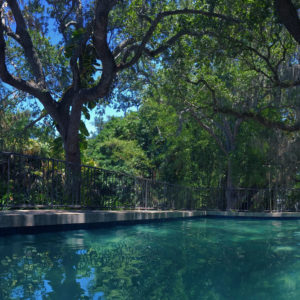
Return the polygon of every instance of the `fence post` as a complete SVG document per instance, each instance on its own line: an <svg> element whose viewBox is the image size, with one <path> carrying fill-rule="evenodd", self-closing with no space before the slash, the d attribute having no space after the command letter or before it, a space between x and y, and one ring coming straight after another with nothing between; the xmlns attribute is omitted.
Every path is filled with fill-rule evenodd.
<svg viewBox="0 0 300 300"><path fill-rule="evenodd" d="M10 186L10 155L8 155L8 171L6 172L8 172L7 176L8 174L7 179L7 197L6 197L7 199L6 206L9 202Z"/></svg>
<svg viewBox="0 0 300 300"><path fill-rule="evenodd" d="M52 160L52 170L51 174L52 172L51 177L52 177L51 184L51 207L53 207L54 190L54 161L52 158L51 162Z"/></svg>
<svg viewBox="0 0 300 300"><path fill-rule="evenodd" d="M272 201L270 196L269 198L270 212L272 212Z"/></svg>
<svg viewBox="0 0 300 300"><path fill-rule="evenodd" d="M147 208L148 202L148 180L144 181L146 182L145 195L145 208Z"/></svg>

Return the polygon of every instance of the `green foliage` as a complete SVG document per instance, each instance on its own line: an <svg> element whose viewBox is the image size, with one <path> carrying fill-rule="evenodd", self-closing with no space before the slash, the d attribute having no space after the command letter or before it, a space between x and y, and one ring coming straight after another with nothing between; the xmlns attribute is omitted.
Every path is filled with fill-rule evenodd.
<svg viewBox="0 0 300 300"><path fill-rule="evenodd" d="M88 148L85 154L85 158L91 158L95 161L97 165L103 168L127 173L139 176L148 176L151 168L151 164L142 148L138 145L137 141L132 138L135 133L132 129L137 129L134 120L112 118L110 122L106 123L103 129L97 137L88 141Z"/></svg>
<svg viewBox="0 0 300 300"><path fill-rule="evenodd" d="M117 45L126 40L133 40L137 44L130 44L115 59L116 66L123 63L125 53L127 63L135 54L138 46L158 14L165 11L184 9L198 9L228 16L222 19L200 14L188 14L174 15L161 19L145 47L150 51L166 46L165 52L153 57L145 52L136 64L120 73L104 99L97 99L83 104L82 113L88 121L91 117L91 109L111 102L120 110L127 111L131 106L139 107L138 111L127 114L125 118L113 118L104 124L99 122L99 135L87 141L89 134L84 121L80 121L78 132L83 161L95 164L101 167L172 182L198 186L223 186L232 171L233 186L264 187L270 183L267 165L283 164L286 174L291 173L289 184L295 185L300 174L291 166L299 163L299 134L280 134L273 130L267 130L244 117L233 139L234 128L240 119L235 115L226 116L219 111L232 110L240 114L247 113L255 114L270 122L278 122L287 125L294 125L299 119L299 87L281 89L280 82L288 86L295 80L295 68L299 62L299 52L298 45L279 22L271 2L266 0L250 0L237 2L233 0L177 1L135 1L119 1L109 14L108 35L110 51L116 49ZM58 106L63 96L72 91L72 73L69 62L76 51L81 52L75 64L78 69L80 79L79 90L95 86L100 80L103 68L97 55L93 37L86 26L93 18L94 2L82 4L82 24L72 22L77 18L78 10L72 10L73 1L49 1L46 6L38 1L25 1L22 8L37 55L41 61L48 86L47 92L51 93ZM25 110L17 108L0 111L0 135L2 144L32 153L41 153L61 158L63 150L63 139L48 126L36 127L24 132L24 128L33 117L27 103ZM8 35L7 40L7 61L15 76L30 82L33 78L32 71L19 44ZM169 40L179 32L188 32L174 43ZM67 25L64 34L58 24L62 19ZM53 38L53 23L59 34ZM238 22L231 22L229 18L236 18ZM9 24L14 28L13 18ZM30 99L23 95L26 102Z"/></svg>

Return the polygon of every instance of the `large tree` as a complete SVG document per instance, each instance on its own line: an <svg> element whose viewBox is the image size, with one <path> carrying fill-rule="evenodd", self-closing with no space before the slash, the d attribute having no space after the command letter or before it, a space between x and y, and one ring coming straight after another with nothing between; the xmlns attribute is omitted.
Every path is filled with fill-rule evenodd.
<svg viewBox="0 0 300 300"><path fill-rule="evenodd" d="M114 81L118 73L136 64L144 54L154 57L171 47L181 36L191 33L181 29L180 22L187 18L202 18L208 27L212 28L217 21L225 26L240 23L230 14L226 15L206 9L206 3L200 3L194 6L184 3L165 1L156 4L146 1L124 1L98 0L94 2L84 4L81 0L64 1L48 0L43 6L39 1L31 0L20 3L16 0L2 1L0 3L1 10L0 37L0 78L12 88L26 93L32 97L39 100L44 109L44 113L49 114L62 138L66 157L69 162L80 163L80 155L79 144L80 140L79 131L85 132L84 124L80 121L83 113L88 117L88 109L92 108L110 94L114 86ZM59 32L54 32L49 24L55 23Z"/></svg>
<svg viewBox="0 0 300 300"><path fill-rule="evenodd" d="M19 2L15 0L0 0L1 21L0 26L0 78L12 88L26 93L30 97L38 99L44 108L42 115L49 114L62 138L67 161L80 163L79 143L80 139L79 131L86 133L81 117L83 112L88 118L88 110L109 96L115 86L114 82L120 72L138 65L142 57L154 58L167 51L183 37L192 36L200 39L224 32L225 35L242 32L241 37L245 32L259 33L257 23L267 26L278 17L296 41L299 41L299 19L297 14L298 2L274 0L274 4L269 1L244 1L240 3L228 0L220 1L162 1L156 2L137 0L133 1L101 0L85 3L80 0L64 1L50 0L43 2L32 0ZM242 41L249 49L251 42L248 35ZM260 59L266 59L260 55ZM56 25L54 30L52 24Z"/></svg>

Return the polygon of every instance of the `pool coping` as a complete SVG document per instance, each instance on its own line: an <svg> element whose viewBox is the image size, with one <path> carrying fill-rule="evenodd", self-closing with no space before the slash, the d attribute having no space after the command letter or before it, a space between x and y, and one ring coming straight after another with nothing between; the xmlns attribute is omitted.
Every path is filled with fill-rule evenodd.
<svg viewBox="0 0 300 300"><path fill-rule="evenodd" d="M157 221L176 220L186 218L202 217L206 215L206 211L181 211L131 210L114 211L92 210L78 210L74 211L60 210L13 210L9 211L0 211L0 235L19 233L35 233L49 231L80 229L88 229L96 227L105 227L109 226L142 223L147 223Z"/></svg>
<svg viewBox="0 0 300 300"><path fill-rule="evenodd" d="M114 211L92 210L15 210L0 211L0 235L27 233L36 233L50 231L55 231L79 229L87 229L120 225L126 225L142 223L170 221L174 220L190 218L228 218L251 219L300 219L300 212L245 212L229 211L209 210L205 211L195 210L191 211L183 210L128 210Z"/></svg>
<svg viewBox="0 0 300 300"><path fill-rule="evenodd" d="M298 212L291 212L271 211L273 212L268 211L262 212L240 211L236 211L230 210L226 211L214 210L209 210L207 211L206 212L206 217L210 217L217 218L219 217L224 218L241 218L246 219L244 218L253 219L283 219L281 220L290 219L300 219L300 211Z"/></svg>

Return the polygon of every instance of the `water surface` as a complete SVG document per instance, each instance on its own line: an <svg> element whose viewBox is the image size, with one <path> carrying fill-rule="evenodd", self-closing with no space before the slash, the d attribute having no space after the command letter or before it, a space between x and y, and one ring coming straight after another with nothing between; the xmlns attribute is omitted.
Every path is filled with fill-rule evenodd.
<svg viewBox="0 0 300 300"><path fill-rule="evenodd" d="M82 230L54 233L47 233L32 235L15 235L0 238L0 299L135 299L173 299L183 300L194 299L221 300L230 299L279 300L300 299L300 221L213 219L199 219L129 226L122 226L106 229Z"/></svg>

